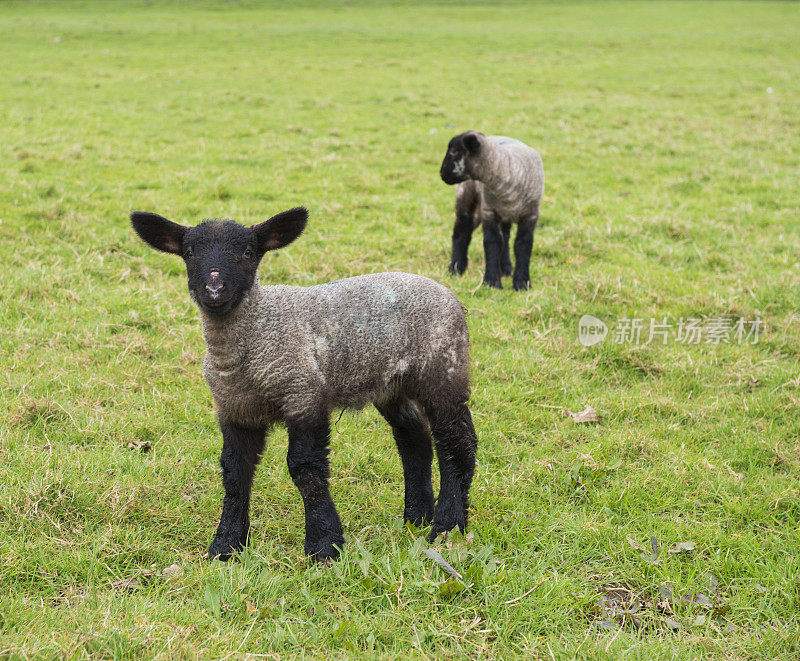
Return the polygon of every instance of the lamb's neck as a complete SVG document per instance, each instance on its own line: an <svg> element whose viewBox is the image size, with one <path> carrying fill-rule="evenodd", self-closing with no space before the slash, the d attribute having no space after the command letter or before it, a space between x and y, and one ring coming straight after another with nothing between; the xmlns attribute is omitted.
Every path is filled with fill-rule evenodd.
<svg viewBox="0 0 800 661"><path fill-rule="evenodd" d="M482 182L488 189L500 193L509 180L511 164L509 154L489 140L483 139L481 143L480 157L476 161L473 168L474 172L474 178Z"/></svg>
<svg viewBox="0 0 800 661"><path fill-rule="evenodd" d="M253 336L253 326L261 315L267 294L256 279L253 286L245 295L237 307L229 313L219 316L210 314L199 307L205 342L207 347L207 359L214 368L225 371L233 370L246 359L249 345Z"/></svg>

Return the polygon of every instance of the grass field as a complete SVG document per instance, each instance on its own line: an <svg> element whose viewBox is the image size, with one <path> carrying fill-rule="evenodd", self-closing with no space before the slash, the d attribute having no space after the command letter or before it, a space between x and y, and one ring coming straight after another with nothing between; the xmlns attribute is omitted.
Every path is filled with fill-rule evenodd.
<svg viewBox="0 0 800 661"><path fill-rule="evenodd" d="M800 316L798 154L800 150L800 6L789 3L386 4L332 3L323 8L204 3L180 8L160 3L1 3L0 144L0 256L5 272L0 289L0 658L396 657L797 658L800 653ZM296 244L263 260L261 282L309 285L359 273L400 270L425 274L451 287L469 311L474 384L472 407L480 442L469 537L453 536L437 550L464 578L453 580L423 551L422 533L402 528L402 472L389 430L373 409L345 414L334 425L332 490L349 540L342 560L329 569L309 566L302 553L303 506L285 467L286 432L272 435L255 483L252 546L227 566L204 559L222 504L217 458L222 443L200 367L204 350L197 313L188 299L182 264L137 242L126 219L132 209L152 210L184 223L218 215L252 223L298 203L311 209L310 227ZM527 293L480 288L483 258L478 232L465 278L447 275L454 192L437 178L447 139L469 128L519 137L541 151L548 178ZM763 321L758 342L679 342L676 333L681 318ZM616 342L624 317L673 323L668 343ZM590 313L610 325L607 341L587 348L578 343L578 319ZM568 414L595 408L601 421L577 424Z"/></svg>

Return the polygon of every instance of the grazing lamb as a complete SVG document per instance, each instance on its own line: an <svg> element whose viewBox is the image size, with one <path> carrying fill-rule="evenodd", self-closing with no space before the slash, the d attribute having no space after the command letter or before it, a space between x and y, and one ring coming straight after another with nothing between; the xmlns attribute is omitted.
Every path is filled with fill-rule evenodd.
<svg viewBox="0 0 800 661"><path fill-rule="evenodd" d="M179 225L153 213L135 212L130 216L136 233L152 247L184 257L190 294L199 309L207 350L202 371L215 399L223 441L220 463L225 493L220 523L208 555L226 560L246 543L249 529L249 502L254 472L270 428L280 421L288 430L287 468L305 503L305 552L319 561L336 558L343 545L343 530L329 491L329 417L332 409L362 407L371 402L392 427L404 470L405 494L404 519L418 526L433 522L430 540L458 526L463 532L467 524L468 492L473 477L477 440L467 402L469 395L469 353L464 308L448 289L424 277L401 273L383 273L354 277L312 287L258 285L257 268L265 252L286 246L300 236L307 222L307 210L298 206L250 228L231 221L207 220L194 227ZM432 435L438 455L441 487L435 510L431 479Z"/></svg>
<svg viewBox="0 0 800 661"><path fill-rule="evenodd" d="M452 273L463 274L468 265L468 248L473 231L478 224L482 224L486 264L484 282L488 286L501 288L501 275L511 275L509 247L511 223L518 223L518 229L514 243L515 263L513 285L516 290L528 289L530 283L529 266L535 228L538 220L540 203L544 189L544 171L541 157L534 149L515 139L501 136L487 136L477 131L469 131L451 138L440 172L441 179L449 185L458 184L455 205L456 217L452 240L452 257L449 269Z"/></svg>

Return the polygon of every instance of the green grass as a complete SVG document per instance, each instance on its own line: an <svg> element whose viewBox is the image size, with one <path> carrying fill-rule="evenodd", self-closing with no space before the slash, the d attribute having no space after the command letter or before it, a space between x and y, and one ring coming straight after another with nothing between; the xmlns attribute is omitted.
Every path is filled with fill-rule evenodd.
<svg viewBox="0 0 800 661"><path fill-rule="evenodd" d="M796 658L800 650L800 380L798 172L800 109L799 6L789 3L598 3L502 5L330 4L323 8L204 3L181 9L158 3L4 3L0 7L0 145L0 259L4 269L0 292L0 658L174 658L310 656L608 658ZM395 270L423 273L453 288L470 313L474 389L472 405L480 442L469 540L455 534L439 551L464 577L464 591L422 552L421 533L402 529L402 474L389 430L373 409L343 415L334 426L332 488L349 542L342 560L330 568L310 567L302 555L302 504L285 467L286 432L271 437L254 487L254 543L238 562L221 565L204 560L220 512L219 433L200 367L204 349L197 315L186 293L182 264L141 245L127 223L131 209L152 210L185 223L216 215L253 223L297 203L311 209L310 228L297 243L261 264L262 283L315 284L358 273ZM437 178L447 139L468 128L520 137L543 154L547 183L527 294L480 288L483 258L477 233L464 279L447 276L454 191ZM755 345L579 345L576 325L584 312L614 323L619 317L760 317L767 328ZM589 404L603 416L598 424L576 424L563 413ZM633 604L638 613L609 614L605 606ZM677 542L694 542L692 552L667 553Z"/></svg>

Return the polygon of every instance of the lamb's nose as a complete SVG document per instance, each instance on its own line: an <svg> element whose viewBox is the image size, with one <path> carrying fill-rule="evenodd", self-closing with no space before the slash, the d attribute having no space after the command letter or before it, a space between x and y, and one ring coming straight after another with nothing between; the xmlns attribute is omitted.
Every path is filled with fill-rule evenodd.
<svg viewBox="0 0 800 661"><path fill-rule="evenodd" d="M209 274L210 282L204 286L209 293L210 297L213 299L217 299L225 286L224 282L221 279L219 271L214 270Z"/></svg>

